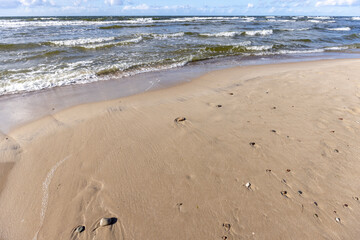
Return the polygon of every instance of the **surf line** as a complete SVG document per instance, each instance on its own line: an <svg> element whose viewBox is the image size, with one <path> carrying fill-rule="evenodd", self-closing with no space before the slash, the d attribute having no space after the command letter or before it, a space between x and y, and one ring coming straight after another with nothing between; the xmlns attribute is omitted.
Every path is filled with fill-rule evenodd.
<svg viewBox="0 0 360 240"><path fill-rule="evenodd" d="M49 196L49 186L53 177L54 174L58 167L66 161L71 155L70 155L59 161L51 168L42 184L43 193L41 210L40 215L40 225L38 231L36 232L34 237L33 240L37 240L38 234L43 224L47 208Z"/></svg>

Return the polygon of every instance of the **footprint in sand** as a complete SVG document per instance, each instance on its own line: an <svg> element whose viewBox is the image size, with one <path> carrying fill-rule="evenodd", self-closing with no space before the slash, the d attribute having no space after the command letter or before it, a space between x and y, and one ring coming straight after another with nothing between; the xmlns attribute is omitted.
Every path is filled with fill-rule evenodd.
<svg viewBox="0 0 360 240"><path fill-rule="evenodd" d="M231 224L227 223L223 223L222 227L223 226L225 230L226 231L228 232L229 230L230 232Z"/></svg>

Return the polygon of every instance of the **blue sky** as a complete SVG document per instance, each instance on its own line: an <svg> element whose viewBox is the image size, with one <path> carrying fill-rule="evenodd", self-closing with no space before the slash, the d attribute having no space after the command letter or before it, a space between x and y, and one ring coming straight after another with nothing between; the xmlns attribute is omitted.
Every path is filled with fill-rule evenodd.
<svg viewBox="0 0 360 240"><path fill-rule="evenodd" d="M76 15L314 15L318 16L325 15L345 15L356 16L360 15L360 0L225 0L221 1L217 0L0 0L0 16L61 16L65 15L69 16Z"/></svg>

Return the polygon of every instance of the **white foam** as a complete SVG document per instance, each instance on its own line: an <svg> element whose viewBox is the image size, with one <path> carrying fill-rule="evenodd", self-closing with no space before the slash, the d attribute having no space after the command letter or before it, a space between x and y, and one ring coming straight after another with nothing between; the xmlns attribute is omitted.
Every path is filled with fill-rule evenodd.
<svg viewBox="0 0 360 240"><path fill-rule="evenodd" d="M352 17L352 20L360 21L360 17Z"/></svg>
<svg viewBox="0 0 360 240"><path fill-rule="evenodd" d="M81 47L88 49L94 49L106 47L108 46L108 47L116 45L117 46L121 45L125 45L133 43L138 43L142 41L144 37L140 36L139 37L122 41L116 42L105 43L95 44L85 45L81 45Z"/></svg>
<svg viewBox="0 0 360 240"><path fill-rule="evenodd" d="M93 38L77 39L65 40L53 41L49 42L51 43L58 46L74 46L88 44L98 43L111 41L115 40L115 37L108 37L104 38Z"/></svg>
<svg viewBox="0 0 360 240"><path fill-rule="evenodd" d="M309 28L302 28L298 29L295 30L299 31L306 31L311 29Z"/></svg>
<svg viewBox="0 0 360 240"><path fill-rule="evenodd" d="M217 33L204 33L199 35L210 37L233 37L242 33L240 32L241 33L237 32L221 32Z"/></svg>
<svg viewBox="0 0 360 240"><path fill-rule="evenodd" d="M183 32L177 32L177 33L161 34L156 34L154 33L149 35L156 39L161 39L159 40L171 38L180 37L184 36L185 33Z"/></svg>
<svg viewBox="0 0 360 240"><path fill-rule="evenodd" d="M327 50L334 51L341 50L345 50L350 48L346 46L342 46L340 47L328 47L324 49Z"/></svg>
<svg viewBox="0 0 360 240"><path fill-rule="evenodd" d="M341 28L327 28L327 30L336 31L349 31L352 29L349 27L343 27Z"/></svg>
<svg viewBox="0 0 360 240"><path fill-rule="evenodd" d="M309 18L321 20L325 20L334 19L332 17L324 16L319 16L315 17L309 17Z"/></svg>
<svg viewBox="0 0 360 240"><path fill-rule="evenodd" d="M273 48L273 45L264 45L262 46L250 46L246 47L246 49L256 51L262 51L269 50Z"/></svg>
<svg viewBox="0 0 360 240"><path fill-rule="evenodd" d="M160 23L183 22L192 22L219 21L223 21L236 20L241 18L239 17L186 17L182 18L158 19L154 20L153 18L136 18L125 20L103 21L95 21L73 20L67 20L52 18L42 18L34 19L34 21L25 21L21 19L12 19L10 20L6 19L0 20L0 26L7 28L39 27L60 26L82 26L101 25L124 24L143 24ZM256 18L242 18L246 21L251 21Z"/></svg>
<svg viewBox="0 0 360 240"><path fill-rule="evenodd" d="M269 19L266 21L271 22L296 22L296 20L281 19L275 20L277 19Z"/></svg>
<svg viewBox="0 0 360 240"><path fill-rule="evenodd" d="M269 35L273 34L273 30L255 30L253 31L245 31L245 34L248 35L252 36L259 35Z"/></svg>
<svg viewBox="0 0 360 240"><path fill-rule="evenodd" d="M240 19L243 20L245 22L252 22L256 20L256 18L254 17L244 17Z"/></svg>
<svg viewBox="0 0 360 240"><path fill-rule="evenodd" d="M324 49L314 49L312 50L281 50L277 53L282 54L296 54L311 53L319 53L324 52Z"/></svg>
<svg viewBox="0 0 360 240"><path fill-rule="evenodd" d="M322 23L322 21L316 20L308 20L308 22L318 23Z"/></svg>

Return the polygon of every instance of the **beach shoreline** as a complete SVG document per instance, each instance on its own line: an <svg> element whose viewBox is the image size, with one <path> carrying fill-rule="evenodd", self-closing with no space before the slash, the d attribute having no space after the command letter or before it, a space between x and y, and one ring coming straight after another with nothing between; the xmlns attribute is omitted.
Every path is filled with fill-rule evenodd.
<svg viewBox="0 0 360 240"><path fill-rule="evenodd" d="M358 162L360 111L359 59L327 60L237 67L209 72L191 81L164 88L112 100L77 105L44 117L0 135L1 162L0 167L0 239L51 239L56 236L60 239L240 239L352 239L360 234L357 222L360 216L359 184L356 180L360 170ZM108 226L100 226L99 221L103 217L117 219ZM76 232L77 226L85 226L84 232Z"/></svg>
<svg viewBox="0 0 360 240"><path fill-rule="evenodd" d="M339 53L311 54L288 56L279 56L257 57L256 56L237 58L229 58L211 59L181 67L167 70L143 73L132 76L121 78L115 76L111 79L83 84L70 85L28 92L22 92L0 96L0 115L4 116L0 121L0 132L4 134L8 133L13 129L44 117L78 105L112 100L138 94L156 89L162 89L174 86L191 81L200 77L205 74L210 72L225 69L229 69L244 66L277 64L299 62L344 59L355 59L359 58L359 54L355 52L351 53Z"/></svg>

